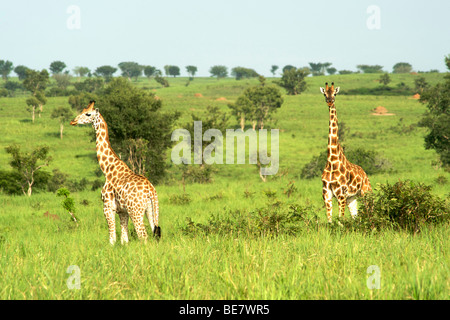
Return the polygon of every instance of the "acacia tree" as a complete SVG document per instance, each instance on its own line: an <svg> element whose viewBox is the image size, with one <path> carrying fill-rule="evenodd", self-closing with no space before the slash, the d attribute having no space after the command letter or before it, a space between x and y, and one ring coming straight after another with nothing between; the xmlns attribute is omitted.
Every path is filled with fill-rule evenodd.
<svg viewBox="0 0 450 320"><path fill-rule="evenodd" d="M224 78L228 76L228 70L226 66L220 65L214 65L216 66L212 66L209 71L211 75L211 77L217 77L217 79Z"/></svg>
<svg viewBox="0 0 450 320"><path fill-rule="evenodd" d="M80 66L78 66L74 68L73 71L76 76L80 77L80 78L85 76L85 75L89 74L90 70L89 68Z"/></svg>
<svg viewBox="0 0 450 320"><path fill-rule="evenodd" d="M103 77L105 80L105 82L109 82L112 79L113 75L117 70L118 69L108 65L97 67L94 74L97 76Z"/></svg>
<svg viewBox="0 0 450 320"><path fill-rule="evenodd" d="M53 74L57 74L62 73L65 68L66 68L66 64L64 62L60 61L53 61L50 65L50 67L49 68L52 73Z"/></svg>
<svg viewBox="0 0 450 320"><path fill-rule="evenodd" d="M280 67L276 65L272 65L271 68L270 72L273 74L274 77L276 72L279 68Z"/></svg>
<svg viewBox="0 0 450 320"><path fill-rule="evenodd" d="M118 64L118 65L122 72L122 76L127 77L130 81L132 77L136 79L134 80L137 81L138 77L141 75L144 68L142 66L135 62L122 62Z"/></svg>
<svg viewBox="0 0 450 320"><path fill-rule="evenodd" d="M196 72L198 71L196 66L191 65L187 65L189 66L186 66L186 70L187 72L190 76L190 80L193 80L194 77Z"/></svg>
<svg viewBox="0 0 450 320"><path fill-rule="evenodd" d="M12 156L12 160L10 162L11 167L17 171L21 177L20 181L17 181L20 185L24 194L31 197L33 184L35 183L35 175L38 170L45 166L49 166L49 162L53 159L48 155L49 147L47 146L40 146L38 147L30 153L24 153L20 151L20 146L14 144L5 148L7 153L8 153ZM41 163L37 164L39 160Z"/></svg>

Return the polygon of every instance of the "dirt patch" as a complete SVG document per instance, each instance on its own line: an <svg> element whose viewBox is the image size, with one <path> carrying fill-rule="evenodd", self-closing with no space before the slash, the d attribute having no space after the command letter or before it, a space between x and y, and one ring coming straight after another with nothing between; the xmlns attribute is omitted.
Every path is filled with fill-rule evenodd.
<svg viewBox="0 0 450 320"><path fill-rule="evenodd" d="M387 116L394 115L393 113L389 113L387 109L386 108L382 106L378 106L372 110L372 115L379 116Z"/></svg>
<svg viewBox="0 0 450 320"><path fill-rule="evenodd" d="M220 97L215 100L217 101L226 101L228 100L224 97Z"/></svg>
<svg viewBox="0 0 450 320"><path fill-rule="evenodd" d="M198 97L202 97L204 96L200 93L195 93L195 95L193 96Z"/></svg>
<svg viewBox="0 0 450 320"><path fill-rule="evenodd" d="M416 93L417 94L413 95L413 99L420 99L420 94Z"/></svg>

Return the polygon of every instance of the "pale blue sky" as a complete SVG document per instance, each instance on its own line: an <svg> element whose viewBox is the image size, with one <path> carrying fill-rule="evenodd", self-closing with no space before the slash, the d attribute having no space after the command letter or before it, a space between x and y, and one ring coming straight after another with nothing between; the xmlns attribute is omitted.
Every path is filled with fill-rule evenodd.
<svg viewBox="0 0 450 320"><path fill-rule="evenodd" d="M307 66L309 62L332 62L336 69L356 70L356 64L378 64L384 66L384 70L391 72L394 64L398 62L410 62L415 70L426 71L433 69L445 71L444 56L450 53L450 1L446 0L386 0L333 1L265 0L170 0L148 1L131 0L123 1L45 0L33 1L16 0L3 2L0 11L0 59L13 61L14 65L25 65L34 69L48 68L53 60L63 60L71 71L76 66L86 66L93 70L97 67L105 64L114 66L123 61L133 61L162 69L165 64L178 65L185 76L185 65L194 65L198 67L198 75L209 76L209 67L218 64L225 65L230 69L236 66L249 67L264 75L270 75L270 67L274 64L282 67L288 63L298 67ZM380 29L369 30L367 20L373 16L366 11L371 4L380 8ZM72 4L80 9L80 29L70 29L67 24L74 17L66 11Z"/></svg>

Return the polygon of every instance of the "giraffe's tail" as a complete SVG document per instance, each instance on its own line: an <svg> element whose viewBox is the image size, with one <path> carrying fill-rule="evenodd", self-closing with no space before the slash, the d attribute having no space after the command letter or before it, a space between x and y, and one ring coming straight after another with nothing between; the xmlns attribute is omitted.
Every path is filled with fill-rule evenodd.
<svg viewBox="0 0 450 320"><path fill-rule="evenodd" d="M152 228L152 231L154 236L158 241L161 237L161 229L159 226L159 205L158 198L155 190L151 195L150 200L151 200L148 207L146 211L146 214Z"/></svg>

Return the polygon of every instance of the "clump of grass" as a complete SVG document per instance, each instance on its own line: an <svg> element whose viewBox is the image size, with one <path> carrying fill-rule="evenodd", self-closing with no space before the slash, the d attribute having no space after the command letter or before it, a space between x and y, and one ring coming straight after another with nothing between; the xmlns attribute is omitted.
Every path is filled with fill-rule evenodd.
<svg viewBox="0 0 450 320"><path fill-rule="evenodd" d="M183 194L174 194L169 197L169 203L176 205L185 205L189 204L192 200L189 194L185 193L181 193Z"/></svg>

